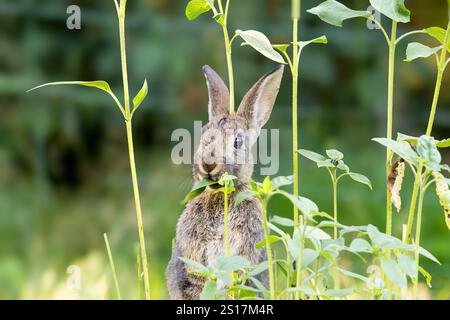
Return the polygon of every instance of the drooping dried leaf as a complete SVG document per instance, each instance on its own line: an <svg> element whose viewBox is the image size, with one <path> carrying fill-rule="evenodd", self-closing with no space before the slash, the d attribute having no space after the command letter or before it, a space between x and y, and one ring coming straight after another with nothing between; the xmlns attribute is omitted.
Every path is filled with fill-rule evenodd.
<svg viewBox="0 0 450 320"><path fill-rule="evenodd" d="M449 186L444 176L441 174L437 172L433 172L433 176L435 180L436 189L436 193L439 197L440 203L444 211L445 219L447 226L450 231L450 193Z"/></svg>
<svg viewBox="0 0 450 320"><path fill-rule="evenodd" d="M398 213L400 211L402 202L401 201L400 191L401 191L403 180L405 169L405 163L402 158L398 158L394 163L391 168L391 170L388 179L388 188L391 195L392 203L396 208Z"/></svg>

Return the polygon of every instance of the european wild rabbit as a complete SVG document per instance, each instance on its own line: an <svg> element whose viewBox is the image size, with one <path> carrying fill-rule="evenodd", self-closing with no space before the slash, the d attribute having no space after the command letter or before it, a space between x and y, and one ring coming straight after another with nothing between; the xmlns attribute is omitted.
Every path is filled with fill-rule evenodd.
<svg viewBox="0 0 450 320"><path fill-rule="evenodd" d="M284 68L280 66L264 76L255 84L245 96L235 114L229 114L229 91L221 78L208 65L203 70L206 78L209 94L209 123L203 127L200 144L194 157L193 174L196 183L206 177L216 181L226 172L237 177L235 181L236 194L244 189L253 171L253 161L250 150L257 139L260 130L269 118L279 90ZM213 265L217 256L225 256L223 210L223 194L215 191L220 185L214 185L209 187L199 196L188 203L178 221L176 233L176 240L171 259L166 270L170 299L198 299L206 279L188 273L189 269L178 257L183 257L197 261L205 265ZM256 264L266 259L265 249L257 249L255 245L264 239L261 206L255 198L249 198L236 206L232 196L229 207L229 240L231 255L239 255ZM263 274L260 279L265 283L267 275Z"/></svg>

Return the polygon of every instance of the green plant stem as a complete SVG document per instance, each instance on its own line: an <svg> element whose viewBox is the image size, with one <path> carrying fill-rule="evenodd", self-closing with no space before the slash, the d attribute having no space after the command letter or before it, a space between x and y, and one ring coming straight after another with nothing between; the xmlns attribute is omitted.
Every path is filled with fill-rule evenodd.
<svg viewBox="0 0 450 320"><path fill-rule="evenodd" d="M224 199L224 235L225 249L225 253L227 257L230 256L229 236L229 228L228 199L228 181L225 182Z"/></svg>
<svg viewBox="0 0 450 320"><path fill-rule="evenodd" d="M234 76L233 68L232 53L232 43L229 36L227 22L228 24L228 15L230 0L227 0L225 10L223 8L222 2L223 1L219 0L219 9L223 16L223 23L221 24L223 32L225 44L226 56L228 73L229 83L230 100L230 104L229 111L230 109L230 114L234 114L235 110L235 99Z"/></svg>
<svg viewBox="0 0 450 320"><path fill-rule="evenodd" d="M292 71L292 137L293 145L292 143L293 151L293 175L294 179L293 184L293 193L295 197L299 197L299 185L298 144L298 81L299 59L298 34L298 29L300 13L300 0L293 0L292 9L293 31L293 48ZM294 225L299 226L299 213L297 208L295 205L293 209L294 221Z"/></svg>
<svg viewBox="0 0 450 320"><path fill-rule="evenodd" d="M127 121L126 123L129 153L130 163L130 168L131 172L135 206L138 229L139 240L140 244L140 251L142 263L142 268L144 275L144 289L145 297L148 301L151 298L150 293L150 284L148 270L148 265L145 244L144 230L143 223L139 191L135 161L131 121Z"/></svg>
<svg viewBox="0 0 450 320"><path fill-rule="evenodd" d="M305 238L307 222L305 217L303 216L302 215L300 222L300 226L301 224L303 231L302 229L300 240L300 245L298 258L296 262L297 271L296 286L297 290L295 295L295 299L298 300L303 298L303 292L301 291L302 283L302 263L304 250Z"/></svg>
<svg viewBox="0 0 450 320"><path fill-rule="evenodd" d="M392 140L393 130L393 120L394 98L394 90L395 68L396 39L397 35L397 22L393 20L392 25L391 34L391 38L389 44L389 55L388 78L388 91L387 114L387 138ZM392 233L392 198L388 188L386 188L386 233L390 236ZM389 176L391 167L391 163L393 155L392 150L388 149L386 156L386 182Z"/></svg>
<svg viewBox="0 0 450 320"><path fill-rule="evenodd" d="M267 257L268 264L269 282L270 299L273 300L275 299L275 283L274 278L273 259L270 241L269 240L269 230L268 226L267 209L267 201L266 199L262 201L263 228L264 228Z"/></svg>
<svg viewBox="0 0 450 320"><path fill-rule="evenodd" d="M424 199L426 188L421 187L419 198L417 217L416 227L415 242L415 254L416 274L416 278L414 284L413 294L415 299L419 298L418 297L419 269L420 256L419 252L420 244L421 231L422 215Z"/></svg>
<svg viewBox="0 0 450 320"><path fill-rule="evenodd" d="M125 32L125 12L127 0L122 0L120 6L118 13L119 21L120 46L121 52L121 59L124 93L125 111L126 117L125 117L128 147L133 190L137 222L140 247L140 251L144 276L144 290L146 299L150 301L150 283L149 278L147 257L145 243L144 231L141 207L135 160L132 127L129 91L127 66Z"/></svg>
<svg viewBox="0 0 450 320"><path fill-rule="evenodd" d="M415 212L416 210L416 205L419 193L419 191L422 181L422 177L423 165L424 164L420 163L419 164L415 178L413 189L411 202L408 217L406 231L405 235L404 240L406 244L409 244L411 239L411 233L413 225Z"/></svg>
<svg viewBox="0 0 450 320"><path fill-rule="evenodd" d="M115 285L117 295L119 300L121 300L121 294L118 280L116 270L115 265L112 254L108 239L107 235L108 234L104 233L104 239L107 250L108 255L111 268Z"/></svg>
<svg viewBox="0 0 450 320"><path fill-rule="evenodd" d="M338 222L338 210L337 189L338 181L337 174L337 170L338 169L334 168L330 171L332 171L332 175L333 195L333 205L334 223L335 221L334 230L334 240L337 240L338 236L337 224ZM336 291L339 287L337 268L337 261L336 261L333 266L334 290L335 289Z"/></svg>
<svg viewBox="0 0 450 320"><path fill-rule="evenodd" d="M447 51L445 47L441 51L441 55L440 60L438 66L437 78L435 88L431 110L427 127L426 135L429 136L431 135L435 118L436 111L439 99L443 76L445 70L446 64ZM449 22L444 43L448 43L450 38L450 22Z"/></svg>
<svg viewBox="0 0 450 320"><path fill-rule="evenodd" d="M442 84L443 75L445 68L447 51L444 47L442 50L440 59L438 65L437 79L436 81L432 104L429 118L427 128L426 135L430 136L431 135L438 103ZM411 239L411 235L414 219L414 215L416 210L417 198L419 193L419 189L422 181L423 164L419 164L416 175L410 207L405 238L405 243L409 243ZM448 24L446 35L446 41L448 41L450 37L450 23Z"/></svg>
<svg viewBox="0 0 450 320"><path fill-rule="evenodd" d="M336 240L338 236L337 226L338 220L337 200L337 175L336 177L337 171L335 167L333 170L332 168L332 175L333 195L333 205L334 223L335 221L334 230L334 240Z"/></svg>

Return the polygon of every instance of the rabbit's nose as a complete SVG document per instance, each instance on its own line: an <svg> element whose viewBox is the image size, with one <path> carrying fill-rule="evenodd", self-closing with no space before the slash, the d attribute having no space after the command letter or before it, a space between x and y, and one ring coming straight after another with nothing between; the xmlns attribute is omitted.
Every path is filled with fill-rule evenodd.
<svg viewBox="0 0 450 320"><path fill-rule="evenodd" d="M210 173L217 167L217 164L213 163L209 164L208 163L202 162L202 167L205 172L209 174Z"/></svg>

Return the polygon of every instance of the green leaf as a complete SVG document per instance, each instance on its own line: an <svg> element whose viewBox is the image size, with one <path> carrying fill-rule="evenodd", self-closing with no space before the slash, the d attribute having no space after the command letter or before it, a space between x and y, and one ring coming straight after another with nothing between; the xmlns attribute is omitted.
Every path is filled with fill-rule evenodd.
<svg viewBox="0 0 450 320"><path fill-rule="evenodd" d="M272 189L275 190L279 189L281 187L292 184L294 180L294 178L291 174L291 176L282 176L276 177L271 180Z"/></svg>
<svg viewBox="0 0 450 320"><path fill-rule="evenodd" d="M345 289L327 289L322 295L329 297L343 297L353 294L354 290L352 288L349 288Z"/></svg>
<svg viewBox="0 0 450 320"><path fill-rule="evenodd" d="M320 252L308 248L304 248L303 252L302 261L302 267L305 268L313 262L319 257L320 253Z"/></svg>
<svg viewBox="0 0 450 320"><path fill-rule="evenodd" d="M408 256L400 253L398 254L397 255L398 263L400 267L406 274L412 278L415 278L417 274L417 266L414 260Z"/></svg>
<svg viewBox="0 0 450 320"><path fill-rule="evenodd" d="M371 5L378 11L388 17L392 20L402 23L408 23L410 20L410 11L406 8L404 4L404 0L370 0Z"/></svg>
<svg viewBox="0 0 450 320"><path fill-rule="evenodd" d="M338 268L336 269L341 272L341 273L345 275L353 278L358 279L367 283L368 282L368 278L364 276L354 273L344 269Z"/></svg>
<svg viewBox="0 0 450 320"><path fill-rule="evenodd" d="M283 53L287 52L287 50L290 46L290 44L276 44L272 45L273 48Z"/></svg>
<svg viewBox="0 0 450 320"><path fill-rule="evenodd" d="M421 159L425 161L428 168L429 168L433 171L439 171L439 166L442 160L441 155L436 146L435 141L433 138L425 135L421 135L423 136L419 137L417 148L417 152Z"/></svg>
<svg viewBox="0 0 450 320"><path fill-rule="evenodd" d="M271 43L269 39L262 33L258 31L252 30L247 30L245 31L239 30L235 32L245 41L242 45L249 45L257 51L266 57L278 63L285 64L284 58L273 48Z"/></svg>
<svg viewBox="0 0 450 320"><path fill-rule="evenodd" d="M299 41L298 44L300 52L307 46L311 44L327 44L328 42L328 40L326 36L325 35L306 41Z"/></svg>
<svg viewBox="0 0 450 320"><path fill-rule="evenodd" d="M190 267L191 271L192 272L197 273L195 274L206 276L210 274L210 269L200 263L191 259L180 257L178 258L184 262L184 263Z"/></svg>
<svg viewBox="0 0 450 320"><path fill-rule="evenodd" d="M294 221L291 219L278 216L273 216L270 220L271 222L282 226L289 227L293 227L294 225Z"/></svg>
<svg viewBox="0 0 450 320"><path fill-rule="evenodd" d="M266 261L264 261L254 267L252 270L248 272L248 275L252 277L253 276L255 276L263 272L268 269L268 262Z"/></svg>
<svg viewBox="0 0 450 320"><path fill-rule="evenodd" d="M307 198L301 196L297 197L291 194L281 190L278 192L283 195L290 200L292 204L296 206L304 215L309 216L309 217L313 215L313 212L318 212L319 210L317 206L314 202Z"/></svg>
<svg viewBox="0 0 450 320"><path fill-rule="evenodd" d="M216 262L216 268L221 271L228 272L236 271L241 269L248 268L251 264L248 260L240 256L233 256L225 257L221 256L223 257L217 257Z"/></svg>
<svg viewBox="0 0 450 320"><path fill-rule="evenodd" d="M333 0L327 0L318 6L306 11L312 14L316 15L325 22L335 26L342 27L343 21L349 19L359 17L364 18L368 18L372 15L367 11L359 11L353 10L338 2Z"/></svg>
<svg viewBox="0 0 450 320"><path fill-rule="evenodd" d="M418 156L407 142L398 142L390 139L384 138L374 138L372 140L392 150L392 151L411 164L416 165L418 164Z"/></svg>
<svg viewBox="0 0 450 320"><path fill-rule="evenodd" d="M270 178L268 175L263 181L263 191L267 194L269 194L272 188L271 187L271 183Z"/></svg>
<svg viewBox="0 0 450 320"><path fill-rule="evenodd" d="M329 240L332 238L327 233L320 229L316 227L308 226L307 225L306 228L302 226L298 228L302 234L303 230L306 230L306 232L305 237L309 239L322 240Z"/></svg>
<svg viewBox="0 0 450 320"><path fill-rule="evenodd" d="M308 159L317 163L322 162L327 160L327 158L320 154L316 153L315 152L303 149L300 149L298 150L299 154L300 154Z"/></svg>
<svg viewBox="0 0 450 320"><path fill-rule="evenodd" d="M366 240L357 238L353 240L349 248L350 251L355 252L361 252L372 253L373 251L372 246Z"/></svg>
<svg viewBox="0 0 450 320"><path fill-rule="evenodd" d="M45 87L49 86L72 85L82 86L87 87L96 88L106 92L112 97L123 114L125 115L123 107L115 95L112 91L109 84L105 81L63 81L61 82L53 82L40 85L28 90L27 92L29 92Z"/></svg>
<svg viewBox="0 0 450 320"><path fill-rule="evenodd" d="M419 266L419 272L425 277L427 285L430 288L432 288L432 283L431 285L432 278L431 274L424 269L423 267Z"/></svg>
<svg viewBox="0 0 450 320"><path fill-rule="evenodd" d="M339 151L334 149L329 149L331 150L326 150L326 153L327 155L330 159L338 161L343 159L344 157L343 153Z"/></svg>
<svg viewBox="0 0 450 320"><path fill-rule="evenodd" d="M442 46L432 48L417 42L413 42L408 44L406 52L406 59L404 59L404 61L409 62L419 58L427 58L438 52L442 49Z"/></svg>
<svg viewBox="0 0 450 320"><path fill-rule="evenodd" d="M390 259L383 257L381 257L381 267L384 272L389 279L395 284L403 288L407 288L407 281L406 276L402 271L399 265L394 261Z"/></svg>
<svg viewBox="0 0 450 320"><path fill-rule="evenodd" d="M202 291L200 296L200 300L213 300L217 299L217 286L215 282L211 280L208 280L205 284Z"/></svg>
<svg viewBox="0 0 450 320"><path fill-rule="evenodd" d="M209 12L212 8L212 7L211 3L206 0L191 0L187 5L185 12L186 17L190 20L194 20L204 13Z"/></svg>
<svg viewBox="0 0 450 320"><path fill-rule="evenodd" d="M238 194L235 199L235 204L236 206L240 204L245 200L255 196L255 193L252 191L243 191Z"/></svg>
<svg viewBox="0 0 450 320"><path fill-rule="evenodd" d="M331 159L327 159L324 161L318 162L317 165L319 168L326 167L330 168L334 168L335 166L332 160Z"/></svg>
<svg viewBox="0 0 450 320"><path fill-rule="evenodd" d="M201 194L206 188L206 187L217 183L217 181L214 181L206 178L194 185L189 194L185 197L181 203L183 205L187 204L187 203Z"/></svg>
<svg viewBox="0 0 450 320"><path fill-rule="evenodd" d="M269 235L268 237L269 243L270 244L276 243L277 242L281 240L281 238L277 236L273 235ZM259 242L256 244L256 248L259 249L266 246L266 239L263 239L263 240Z"/></svg>
<svg viewBox="0 0 450 320"><path fill-rule="evenodd" d="M439 148L449 148L450 146L450 138L448 138L437 142L436 145Z"/></svg>
<svg viewBox="0 0 450 320"><path fill-rule="evenodd" d="M450 53L450 41L446 43L445 44L446 30L440 27L429 27L431 28L426 28L425 31L427 34L433 37L437 40L443 45L447 47L447 48Z"/></svg>
<svg viewBox="0 0 450 320"><path fill-rule="evenodd" d="M340 161L339 162L337 166L337 168L347 173L349 173L350 169L344 162Z"/></svg>
<svg viewBox="0 0 450 320"><path fill-rule="evenodd" d="M148 93L148 89L147 80L145 80L143 85L139 92L138 93L133 99L133 105L134 107L132 113L134 113L141 104L146 97Z"/></svg>
<svg viewBox="0 0 450 320"><path fill-rule="evenodd" d="M372 185L369 179L365 176L361 174L349 172L349 177L355 181L366 185L372 190Z"/></svg>

